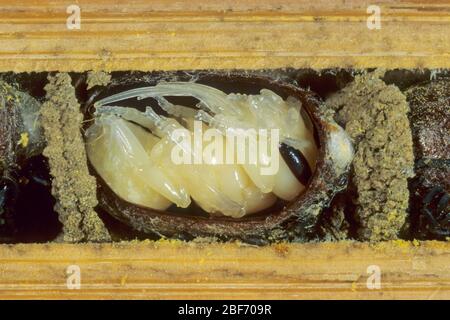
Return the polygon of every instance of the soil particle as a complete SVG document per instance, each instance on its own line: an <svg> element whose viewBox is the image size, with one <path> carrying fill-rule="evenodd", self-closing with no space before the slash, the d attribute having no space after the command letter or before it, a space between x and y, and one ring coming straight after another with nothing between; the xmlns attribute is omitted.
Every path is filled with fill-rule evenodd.
<svg viewBox="0 0 450 320"><path fill-rule="evenodd" d="M346 130L354 142L356 152L352 167L350 190L352 203L350 204L353 218L356 224L356 237L360 240L376 241L396 239L406 219L409 199L408 178L413 176L414 157L411 131L407 115L409 110L406 98L395 85L387 85L380 79L384 73L378 70L371 73L356 76L354 82L327 100L327 106L336 111L336 119Z"/></svg>
<svg viewBox="0 0 450 320"><path fill-rule="evenodd" d="M111 80L111 76L109 73L102 71L89 71L87 74L87 81L86 79L87 84L87 88L88 90L95 86L105 86L109 84Z"/></svg>
<svg viewBox="0 0 450 320"><path fill-rule="evenodd" d="M71 77L64 72L48 77L49 82L45 87L46 93L46 101L41 108L42 124L47 144L43 154L49 159L50 171L53 178L52 183L52 193L57 202L55 208L63 225L63 240L68 242L91 241L106 241L110 239L109 234L94 209L97 204L95 178L89 175L85 150L80 130L83 118L80 112L80 106L75 96L75 91L71 84Z"/></svg>

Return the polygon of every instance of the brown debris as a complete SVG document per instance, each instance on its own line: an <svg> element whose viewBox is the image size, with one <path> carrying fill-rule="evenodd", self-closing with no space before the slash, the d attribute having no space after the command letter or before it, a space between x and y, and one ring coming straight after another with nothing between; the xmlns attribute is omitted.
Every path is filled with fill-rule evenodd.
<svg viewBox="0 0 450 320"><path fill-rule="evenodd" d="M318 235L320 240L325 241L338 241L349 240L351 231L350 228L351 227L346 215L347 202L346 193L339 193L332 201L330 207L325 209L321 216L320 221L318 225Z"/></svg>
<svg viewBox="0 0 450 320"><path fill-rule="evenodd" d="M411 110L410 118L415 148L415 153L416 159L420 159L424 158L431 159L450 159L450 80L440 80L411 88L406 93Z"/></svg>
<svg viewBox="0 0 450 320"><path fill-rule="evenodd" d="M80 106L75 96L75 91L71 84L71 78L66 72L47 77L49 82L45 87L47 100L43 105L41 111L42 123L47 144L43 154L49 159L50 171L53 178L52 185L52 193L57 201L55 208L63 225L63 240L68 242L91 241L105 241L110 239L109 234L93 208L97 205L96 190L96 180L88 173L87 160L84 145L80 130L83 118L80 112Z"/></svg>
<svg viewBox="0 0 450 320"><path fill-rule="evenodd" d="M410 115L416 161L415 167L416 177L410 181L410 188L412 192L411 207L411 224L414 237L422 239L438 238L443 239L445 234L438 234L429 216L424 214L423 209L428 194L437 188L442 188L445 192L450 193L450 79L441 79L412 87L406 93L411 110ZM431 213L439 224L441 219L436 207L431 203L425 206L432 208ZM441 224L444 230L445 223ZM450 224L446 224L448 230Z"/></svg>

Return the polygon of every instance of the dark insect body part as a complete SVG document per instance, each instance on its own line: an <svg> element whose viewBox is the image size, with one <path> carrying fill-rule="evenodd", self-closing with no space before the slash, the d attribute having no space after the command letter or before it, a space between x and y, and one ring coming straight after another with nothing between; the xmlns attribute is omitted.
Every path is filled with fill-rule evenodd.
<svg viewBox="0 0 450 320"><path fill-rule="evenodd" d="M407 96L411 111L409 115L414 143L415 161L415 171L416 175L410 182L410 188L412 196L410 200L410 210L411 238L428 239L444 239L450 236L449 213L450 175L450 79L444 78L433 81L428 81L412 87L405 92Z"/></svg>
<svg viewBox="0 0 450 320"><path fill-rule="evenodd" d="M19 188L18 184L14 178L9 177L9 174L0 179L0 229L1 239L5 240L4 237L10 238L15 234L16 230L14 220L14 212L15 204L18 198L19 194Z"/></svg>
<svg viewBox="0 0 450 320"><path fill-rule="evenodd" d="M15 179L11 178L6 175L0 181L0 215L4 213L7 209L7 207L15 203L18 197L19 193L19 188L17 183Z"/></svg>
<svg viewBox="0 0 450 320"><path fill-rule="evenodd" d="M423 199L420 220L420 228L426 230L432 234L433 236L441 238L450 237L450 194L445 191L442 187L436 186L429 191Z"/></svg>
<svg viewBox="0 0 450 320"><path fill-rule="evenodd" d="M38 89L41 84L41 76L22 75L18 77L20 84L13 79L9 82L0 79L0 241L8 243L15 242L39 242L53 240L59 231L56 215L53 210L52 197L50 191L50 178L44 173L48 172L48 167L41 161L36 160L42 158L41 154L45 144L42 133L39 115L41 105L38 99L42 98Z"/></svg>
<svg viewBox="0 0 450 320"><path fill-rule="evenodd" d="M284 143L281 143L279 149L281 154L283 158L286 162L290 169L296 177L303 185L307 185L309 181L312 176L312 170L305 157L300 150L294 148Z"/></svg>

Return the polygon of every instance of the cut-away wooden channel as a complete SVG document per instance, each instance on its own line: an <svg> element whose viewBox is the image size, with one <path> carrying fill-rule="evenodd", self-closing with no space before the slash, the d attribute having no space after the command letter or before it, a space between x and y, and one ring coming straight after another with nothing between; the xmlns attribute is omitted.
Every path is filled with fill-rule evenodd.
<svg viewBox="0 0 450 320"><path fill-rule="evenodd" d="M381 9L381 30L368 30L367 23L369 2L356 0L337 5L328 1L285 1L281 4L269 0L255 1L137 1L122 3L111 1L78 1L81 11L81 30L68 30L66 26L66 3L50 1L2 1L0 5L0 71L29 72L33 71L152 70L225 69L229 68L252 69L290 67L328 68L333 67L374 68L450 68L450 3L446 1L375 1ZM0 298L222 298L235 299L258 298L302 299L309 298L450 298L450 242L411 242L398 241L374 244L345 242L335 243L282 244L260 247L234 244L184 243L174 241L144 242L112 244L21 244L0 246ZM80 289L68 289L67 282L71 264L80 267L82 280ZM371 265L379 266L381 271L381 288L370 289L367 285Z"/></svg>

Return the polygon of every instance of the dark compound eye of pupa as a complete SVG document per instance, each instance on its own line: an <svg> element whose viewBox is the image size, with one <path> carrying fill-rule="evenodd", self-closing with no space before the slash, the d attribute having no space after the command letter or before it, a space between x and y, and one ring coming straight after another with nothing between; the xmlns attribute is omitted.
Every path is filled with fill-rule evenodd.
<svg viewBox="0 0 450 320"><path fill-rule="evenodd" d="M284 143L280 143L280 153L292 172L303 185L307 185L309 181L312 176L312 171L305 157L300 150L294 148Z"/></svg>

